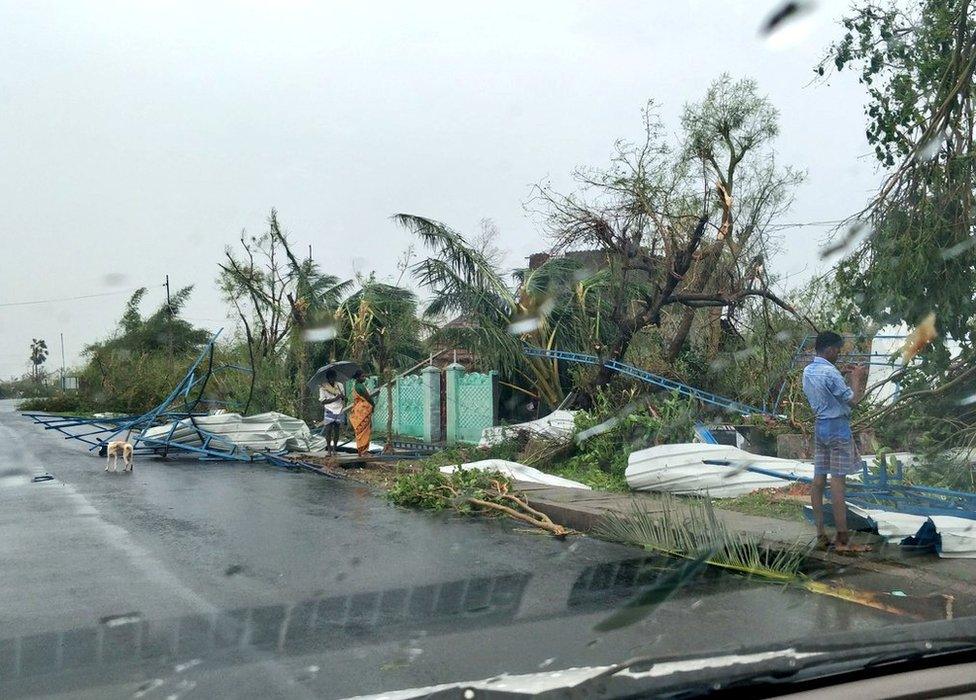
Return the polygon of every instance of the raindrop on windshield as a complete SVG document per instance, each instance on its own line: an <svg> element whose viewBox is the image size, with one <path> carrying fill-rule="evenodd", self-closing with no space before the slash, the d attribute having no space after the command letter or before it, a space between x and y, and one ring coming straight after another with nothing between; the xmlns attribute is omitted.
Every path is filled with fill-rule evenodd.
<svg viewBox="0 0 976 700"><path fill-rule="evenodd" d="M760 29L760 35L765 37L767 46L773 49L783 49L792 47L803 41L810 33L814 27L812 12L815 8L815 3L809 0L789 0L779 5L765 20Z"/></svg>
<svg viewBox="0 0 976 700"><path fill-rule="evenodd" d="M873 228L865 222L859 221L853 223L839 240L821 249L820 254L820 259L827 259L847 249L852 248L871 237L874 232Z"/></svg>
<svg viewBox="0 0 976 700"><path fill-rule="evenodd" d="M337 332L334 325L321 326L323 327L305 329L302 335L303 339L308 342L322 342L330 340L336 337Z"/></svg>
<svg viewBox="0 0 976 700"><path fill-rule="evenodd" d="M124 285L127 281L126 275L119 273L108 273L103 276L102 281L107 286L119 286Z"/></svg>
<svg viewBox="0 0 976 700"><path fill-rule="evenodd" d="M941 256L943 260L947 260L957 256L976 246L976 237L972 237L964 241L941 251Z"/></svg>
<svg viewBox="0 0 976 700"><path fill-rule="evenodd" d="M941 147L945 142L946 138L944 132L939 132L920 145L918 152L918 160L929 160L936 156Z"/></svg>

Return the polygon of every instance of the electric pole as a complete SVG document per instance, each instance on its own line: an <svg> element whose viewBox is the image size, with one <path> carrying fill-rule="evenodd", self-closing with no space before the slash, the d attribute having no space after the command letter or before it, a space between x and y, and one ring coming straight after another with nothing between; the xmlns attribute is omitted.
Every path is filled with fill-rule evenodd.
<svg viewBox="0 0 976 700"><path fill-rule="evenodd" d="M170 275L166 274L165 279L166 295L167 303L167 307L170 317L173 313L170 300L170 289L169 276Z"/></svg>
<svg viewBox="0 0 976 700"><path fill-rule="evenodd" d="M60 333L61 354L62 358L61 373L61 390L63 394L65 390L65 358L64 343L63 332Z"/></svg>

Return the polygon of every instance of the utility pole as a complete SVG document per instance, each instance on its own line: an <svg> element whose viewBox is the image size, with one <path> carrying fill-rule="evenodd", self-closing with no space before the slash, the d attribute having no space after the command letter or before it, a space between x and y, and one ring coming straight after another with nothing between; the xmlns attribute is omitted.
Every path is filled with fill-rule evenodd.
<svg viewBox="0 0 976 700"><path fill-rule="evenodd" d="M312 244L309 244L308 247L308 260L311 261L312 259Z"/></svg>
<svg viewBox="0 0 976 700"><path fill-rule="evenodd" d="M63 394L65 390L65 358L64 343L63 332L60 333L61 354L62 358L61 373L61 390Z"/></svg>
<svg viewBox="0 0 976 700"><path fill-rule="evenodd" d="M173 313L170 301L170 287L169 276L170 275L166 274L165 279L166 294L167 304L167 309L171 317Z"/></svg>

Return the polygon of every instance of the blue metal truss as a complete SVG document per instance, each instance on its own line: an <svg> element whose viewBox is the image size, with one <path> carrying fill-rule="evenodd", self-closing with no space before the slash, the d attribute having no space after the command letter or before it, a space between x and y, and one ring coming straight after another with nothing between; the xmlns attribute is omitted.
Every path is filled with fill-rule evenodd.
<svg viewBox="0 0 976 700"><path fill-rule="evenodd" d="M200 402L215 403L212 399L204 399L208 383L216 372L231 370L251 372L250 368L233 365L214 366L214 347L222 328L209 339L182 379L161 403L146 413L107 418L99 418L31 412L22 414L46 429L58 432L66 439L78 440L88 445L90 451L103 451L109 442L123 435L125 440L133 444L135 453L165 456L173 452L203 460L217 460L251 462L260 460L282 467L307 469L328 475L313 464L287 459L283 456L286 451L270 452L256 452L243 450L221 436L208 431L197 424L196 418L207 414L196 409ZM172 439L177 429L184 429L188 427L194 428L200 444L190 444ZM171 426L165 436L147 436L149 428L167 424Z"/></svg>
<svg viewBox="0 0 976 700"><path fill-rule="evenodd" d="M891 511L923 516L944 515L976 520L976 493L962 492L933 487L917 486L902 483L902 468L899 462L893 476L882 470L877 476L871 473L866 462L862 461L861 482L846 481L845 501L864 508ZM810 483L812 479L747 465L744 470L790 481ZM725 460L704 460L706 464L736 467L732 462Z"/></svg>
<svg viewBox="0 0 976 700"><path fill-rule="evenodd" d="M634 378L638 380L726 410L744 415L756 414L763 415L775 415L765 409L753 406L657 375L629 364L613 360L603 360L597 356L558 350L549 350L525 345L524 352L531 357L539 357L600 366L604 366L614 371Z"/></svg>

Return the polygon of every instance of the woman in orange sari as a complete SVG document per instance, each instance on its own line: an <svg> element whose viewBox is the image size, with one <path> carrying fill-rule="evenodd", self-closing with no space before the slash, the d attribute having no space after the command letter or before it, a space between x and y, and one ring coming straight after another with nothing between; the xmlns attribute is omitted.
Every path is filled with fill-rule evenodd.
<svg viewBox="0 0 976 700"><path fill-rule="evenodd" d="M374 401L365 383L365 373L360 369L354 375L353 403L350 413L350 423L354 431L357 449L359 456L364 456L368 452L370 443L372 418L374 407Z"/></svg>

